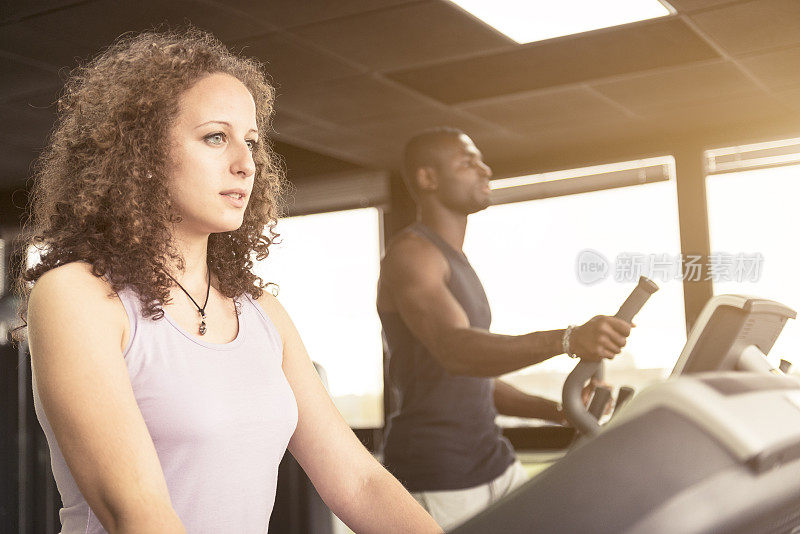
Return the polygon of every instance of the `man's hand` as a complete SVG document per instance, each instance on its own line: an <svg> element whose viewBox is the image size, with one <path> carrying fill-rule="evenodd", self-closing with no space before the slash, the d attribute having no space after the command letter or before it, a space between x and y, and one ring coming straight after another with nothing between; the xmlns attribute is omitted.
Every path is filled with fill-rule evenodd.
<svg viewBox="0 0 800 534"><path fill-rule="evenodd" d="M592 377L583 388L582 393L582 400L587 409L589 408L596 388L599 387L605 387L613 391L613 387L604 381L598 380L594 377ZM603 410L603 415L608 415L612 413L614 405L614 398L610 396Z"/></svg>
<svg viewBox="0 0 800 534"><path fill-rule="evenodd" d="M584 405L588 410L590 404L596 387L602 386L607 387L611 386L603 381L599 381L593 376L582 389L581 398ZM571 426L568 420L561 404L558 404L558 420L555 421L564 426ZM611 397L604 408L603 414L607 415L611 413L613 406L612 400Z"/></svg>
<svg viewBox="0 0 800 534"><path fill-rule="evenodd" d="M596 387L600 385L602 386L607 385L603 382L599 381L593 376L584 386L582 390L581 395L582 402L587 409L590 403Z"/></svg>
<svg viewBox="0 0 800 534"><path fill-rule="evenodd" d="M579 357L591 361L599 361L605 358L613 359L626 344L626 339L630 333L632 325L618 318L600 315L594 317L581 326L574 328L570 337L570 350Z"/></svg>

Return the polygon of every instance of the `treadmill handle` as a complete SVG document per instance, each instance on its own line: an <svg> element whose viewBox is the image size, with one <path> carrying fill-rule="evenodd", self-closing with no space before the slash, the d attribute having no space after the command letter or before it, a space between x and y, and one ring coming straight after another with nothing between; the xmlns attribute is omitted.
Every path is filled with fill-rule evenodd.
<svg viewBox="0 0 800 534"><path fill-rule="evenodd" d="M586 409L583 403L581 394L584 385L601 367L602 361L589 361L581 359L565 381L562 392L562 404L566 418L574 428L582 434L590 436L597 434L601 428L598 422ZM636 287L621 306L615 317L630 323L636 314L653 293L658 290L658 285L642 275Z"/></svg>

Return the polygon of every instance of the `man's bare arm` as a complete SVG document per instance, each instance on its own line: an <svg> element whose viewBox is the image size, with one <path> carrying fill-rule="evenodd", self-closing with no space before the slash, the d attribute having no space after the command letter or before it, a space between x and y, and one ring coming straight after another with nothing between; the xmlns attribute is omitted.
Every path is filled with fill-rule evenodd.
<svg viewBox="0 0 800 534"><path fill-rule="evenodd" d="M495 379L494 401L498 414L519 417L539 419L559 423L565 422L560 403L555 401L526 393L499 379Z"/></svg>
<svg viewBox="0 0 800 534"><path fill-rule="evenodd" d="M448 371L454 374L477 376L496 376L535 364L562 353L562 338L564 330L541 331L517 336L494 334L482 329L470 327L468 315L448 289L449 266L439 250L425 239L414 236L406 236L396 242L383 262L381 280L382 288L389 291L393 305L411 331ZM614 318L599 316L572 331L571 349L580 356L595 360L612 357L620 351L630 330L630 325Z"/></svg>

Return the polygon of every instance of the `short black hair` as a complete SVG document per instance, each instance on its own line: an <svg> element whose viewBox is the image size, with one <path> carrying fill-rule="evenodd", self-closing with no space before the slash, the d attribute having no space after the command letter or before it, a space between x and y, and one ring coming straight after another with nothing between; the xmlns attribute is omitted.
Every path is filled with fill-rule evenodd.
<svg viewBox="0 0 800 534"><path fill-rule="evenodd" d="M403 177L406 185L412 197L417 201L417 186L414 178L418 169L427 166L433 166L438 163L437 152L445 140L456 140L462 135L467 135L462 130L447 126L439 126L424 130L415 135L406 143L403 154Z"/></svg>

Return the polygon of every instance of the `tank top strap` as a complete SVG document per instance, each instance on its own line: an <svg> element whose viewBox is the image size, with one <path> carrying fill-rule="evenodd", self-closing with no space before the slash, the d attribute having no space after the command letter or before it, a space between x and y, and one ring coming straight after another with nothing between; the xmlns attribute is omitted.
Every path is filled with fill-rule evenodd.
<svg viewBox="0 0 800 534"><path fill-rule="evenodd" d="M463 263L470 264L465 254L461 251L455 249L438 234L430 228L420 222L416 222L409 227L411 231L423 237L432 243L441 250L444 255L450 260L454 260Z"/></svg>
<svg viewBox="0 0 800 534"><path fill-rule="evenodd" d="M127 345L123 352L123 356L127 355L140 328L142 317L141 310L142 306L138 294L131 287L127 286L116 293L122 303L128 318L129 326L129 336Z"/></svg>
<svg viewBox="0 0 800 534"><path fill-rule="evenodd" d="M257 300L252 297L247 291L242 295L237 297L237 301L241 303L240 307L241 311L241 319L246 317L254 323L259 322L263 328L259 329L259 334L261 341L264 345L270 345L277 354L280 354L282 360L283 348L283 340L278 328Z"/></svg>

